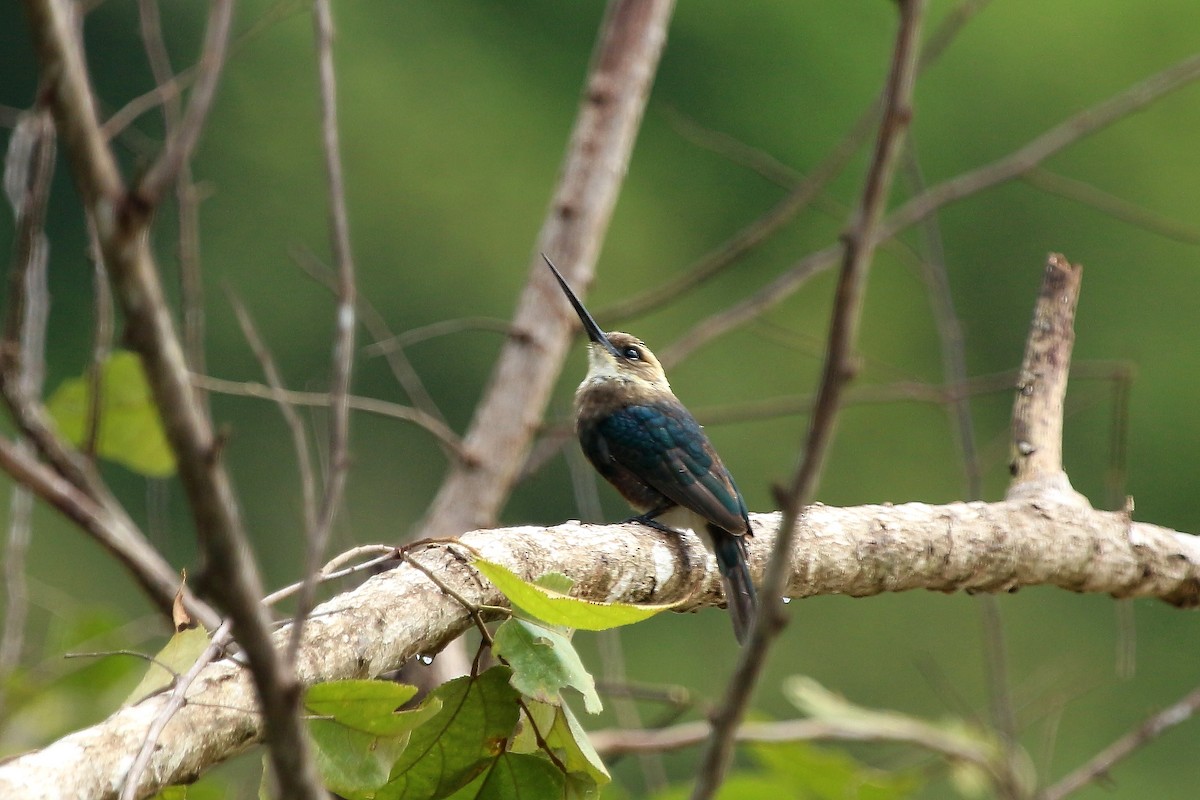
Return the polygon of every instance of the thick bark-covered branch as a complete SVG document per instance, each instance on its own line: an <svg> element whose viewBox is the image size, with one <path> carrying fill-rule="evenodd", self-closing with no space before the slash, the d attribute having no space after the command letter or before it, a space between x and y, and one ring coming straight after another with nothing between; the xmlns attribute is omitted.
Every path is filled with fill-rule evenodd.
<svg viewBox="0 0 1200 800"><path fill-rule="evenodd" d="M835 593L859 597L911 589L998 592L1039 585L1124 597L1156 597L1179 607L1200 606L1200 538L1129 519L1125 513L1094 511L1074 495L1051 490L997 503L875 505L847 508L812 505L801 518L792 554L788 594L794 598ZM527 527L471 532L460 541L529 579L554 569L576 580L575 594L591 599L679 604L680 612L720 602L720 581L714 560L697 537L675 538L635 525L584 525L573 522L551 528ZM302 682L371 677L392 670L417 654L433 654L471 625L467 611L415 569L403 564L318 607L306 627L296 670ZM113 798L147 728L165 700L157 695L42 749L0 765L0 797L45 798ZM241 668L229 661L212 665L191 688L186 706L169 722L137 794L146 797L161 786L187 780L258 741L263 733L250 680ZM503 597L471 568L462 549L438 543L412 553L470 603L503 605ZM758 514L750 552L752 571L761 576L773 543L778 514ZM275 634L281 647L289 635L286 629Z"/></svg>

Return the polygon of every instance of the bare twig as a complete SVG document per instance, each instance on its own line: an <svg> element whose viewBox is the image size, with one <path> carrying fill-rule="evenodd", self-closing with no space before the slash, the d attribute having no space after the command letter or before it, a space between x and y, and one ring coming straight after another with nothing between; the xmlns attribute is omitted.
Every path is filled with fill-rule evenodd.
<svg viewBox="0 0 1200 800"><path fill-rule="evenodd" d="M163 152L142 178L136 190L138 201L151 208L157 205L167 186L175 182L183 165L189 160L198 140L214 98L220 75L224 66L234 0L213 0L210 9L203 46L195 80L189 98L188 106L181 121L169 134Z"/></svg>
<svg viewBox="0 0 1200 800"><path fill-rule="evenodd" d="M375 343L364 348L367 355L374 354L376 345L380 347L396 380L407 394L416 410L422 412L426 418L440 424L440 429L449 433L448 424L408 357L402 346L386 346L399 338L393 335L385 319L367 297L359 293L357 311L359 319ZM292 249L293 260L309 277L336 295L338 291L337 278L308 248L297 247ZM439 437L439 444L449 459L464 459L464 452L460 446L450 446ZM459 442L457 435L450 433L454 442Z"/></svg>
<svg viewBox="0 0 1200 800"><path fill-rule="evenodd" d="M330 0L313 0L314 30L320 92L322 139L328 186L330 236L338 278L333 339L329 437L329 467L315 525L308 530L305 581L298 598L288 655L293 664L299 645L305 617L313 605L318 568L323 558L342 501L349 468L349 436L350 416L349 391L355 352L357 290L351 245L338 131L336 79L332 53L334 32Z"/></svg>
<svg viewBox="0 0 1200 800"><path fill-rule="evenodd" d="M821 162L805 178L789 180L786 184L789 190L767 213L745 226L724 243L708 253L681 274L658 287L600 310L596 316L602 320L617 320L638 316L679 298L731 266L819 197L821 191L842 171L876 126L883 109L883 97L879 96L860 114L848 131ZM922 50L917 67L918 73L936 62L971 19L988 4L991 0L964 0L944 18ZM682 133L700 146L726 153L739 144L726 135L708 130L681 114L675 114L675 122ZM683 339L667 364L683 359L687 351ZM771 180L765 161L751 167ZM739 147L744 156L747 148Z"/></svg>
<svg viewBox="0 0 1200 800"><path fill-rule="evenodd" d="M1146 107L1160 98L1200 77L1200 54L1196 54L1099 103L1069 118L1002 159L934 186L928 191L906 202L892 213L879 227L878 239L891 238L937 208L1003 182L1025 174L1056 153L1120 119Z"/></svg>
<svg viewBox="0 0 1200 800"><path fill-rule="evenodd" d="M715 796L733 755L734 736L766 660L767 651L786 623L780 600L787 582L786 554L790 551L801 510L811 501L836 424L842 392L854 373L854 353L868 271L874 250L875 231L885 209L904 134L912 115L911 104L925 0L901 0L893 58L884 93L884 111L876 144L859 205L844 240L844 252L830 328L828 348L816 404L811 419L801 462L786 493L780 492L783 514L774 552L760 591L760 608L750 637L741 650L738 665L712 718L712 734L702 756L691 798L703 800Z"/></svg>
<svg viewBox="0 0 1200 800"><path fill-rule="evenodd" d="M189 157L180 162L174 185L178 223L178 259L180 283L180 296L183 342L190 369L195 372L205 372L204 341L204 302L199 260L199 227L197 195L193 182ZM138 5L143 44L158 91L158 99L162 107L165 133L168 138L175 136L182 123L182 108L175 76L163 37L158 0L139 0ZM203 63L196 68L203 69Z"/></svg>
<svg viewBox="0 0 1200 800"><path fill-rule="evenodd" d="M1032 186L1045 192L1089 206L1111 217L1167 238L1190 244L1200 244L1200 228L1159 215L1128 201L1104 191L1088 183L1064 176L1043 168L1034 168L1021 175L1022 180Z"/></svg>
<svg viewBox="0 0 1200 800"><path fill-rule="evenodd" d="M1091 783L1106 776L1114 766L1143 746L1172 728L1190 719L1200 710L1200 689L1194 689L1179 701L1146 719L1141 725L1115 741L1082 766L1039 794L1037 800L1061 800Z"/></svg>
<svg viewBox="0 0 1200 800"><path fill-rule="evenodd" d="M1036 168L1052 155L1200 77L1200 55L1195 55L1069 118L1004 158L934 186L904 203L879 224L875 238L877 242L892 238L942 207L1023 175ZM833 266L842 252L840 247L832 246L809 254L751 296L700 321L660 354L660 361L668 367L682 360L703 345L761 315L793 294L814 275Z"/></svg>
<svg viewBox="0 0 1200 800"><path fill-rule="evenodd" d="M286 390L279 369L243 303L233 292L229 290L227 294L242 332L258 361L290 433L296 457L301 486L305 536L311 536L317 522L317 484L310 447L303 423L292 404L286 401Z"/></svg>
<svg viewBox="0 0 1200 800"><path fill-rule="evenodd" d="M147 730L144 738L128 771L122 779L119 800L136 800L139 785L165 727L184 704L187 692L199 676L227 645L231 626L226 620L214 633L208 646L185 673L176 676L165 704Z"/></svg>
<svg viewBox="0 0 1200 800"><path fill-rule="evenodd" d="M87 379L89 388L86 424L82 449L87 458L94 460L98 452L103 414L103 380L105 364L111 353L114 324L113 300L106 267L94 220L88 215L87 224L89 242L89 255L93 263L93 325L91 355L87 369Z"/></svg>
<svg viewBox="0 0 1200 800"><path fill-rule="evenodd" d="M168 723L185 703L187 694L192 685L209 664L220 654L229 643L230 623L226 620L212 635L210 644L190 668L173 682L169 696L147 730L134 761L129 770L122 779L121 800L131 800L136 797L143 774ZM375 558L346 569L338 570L338 566L365 553L378 553L382 547L377 545L369 545L356 548L341 554L324 566L320 573L320 581L327 581L364 571L394 557L395 549L391 547L382 548L387 555ZM264 597L264 605L272 605L300 590L302 583L296 583Z"/></svg>
<svg viewBox="0 0 1200 800"><path fill-rule="evenodd" d="M332 402L329 393L274 389L261 383L236 381L194 374L191 379L195 385L208 391L285 403L298 406L329 407ZM439 442L451 449L458 458L466 460L467 455L462 443L454 432L443 424L418 409L372 398L350 395L347 402L352 409L385 417L415 423L437 438Z"/></svg>
<svg viewBox="0 0 1200 800"><path fill-rule="evenodd" d="M382 355L398 350L403 350L415 344L439 337L466 331L484 331L510 335L514 333L511 324L506 320L488 317L466 317L454 319L443 320L408 330L401 333L377 339L374 343L364 348L364 354L369 356Z"/></svg>

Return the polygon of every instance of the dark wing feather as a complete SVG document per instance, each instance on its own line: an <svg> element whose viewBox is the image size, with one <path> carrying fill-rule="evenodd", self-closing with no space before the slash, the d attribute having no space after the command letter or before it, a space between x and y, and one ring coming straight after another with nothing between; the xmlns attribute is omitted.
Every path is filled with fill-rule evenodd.
<svg viewBox="0 0 1200 800"><path fill-rule="evenodd" d="M612 460L679 505L699 514L709 521L730 533L741 534L749 531L748 517L744 501L732 478L698 423L682 405L676 403L656 402L623 407L596 422L594 433L599 437Z"/></svg>

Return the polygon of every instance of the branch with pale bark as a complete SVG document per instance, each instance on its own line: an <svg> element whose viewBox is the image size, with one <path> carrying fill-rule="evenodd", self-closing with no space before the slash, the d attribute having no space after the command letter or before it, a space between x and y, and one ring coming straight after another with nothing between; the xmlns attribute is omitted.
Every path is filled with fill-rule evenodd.
<svg viewBox="0 0 1200 800"><path fill-rule="evenodd" d="M1125 513L1094 511L1076 495L1049 488L997 503L873 505L846 508L812 505L802 517L789 558L787 594L793 598L837 594L859 597L916 589L944 592L1006 592L1037 585L1123 597L1153 597L1183 608L1200 605L1200 538L1130 519ZM722 598L716 562L696 536L672 537L635 525L589 525L572 522L550 528L526 527L476 531L460 537L464 547L438 543L411 552L453 590L476 607L506 605L505 598L470 566L467 546L529 580L554 570L575 580L574 595L598 601L675 604L680 613L718 604ZM296 668L301 683L376 676L391 671L418 655L432 655L473 624L467 609L411 566L401 565L317 607L306 626ZM229 660L210 665L192 686L185 705L167 725L136 792L142 798L169 784L193 779L212 766L247 749L264 735L253 688L244 670ZM118 711L104 721L0 766L0 796L31 798L114 798L132 757L166 698L158 695ZM775 540L779 514L755 514L749 562L756 577L761 576ZM276 644L283 648L290 633L286 628L276 633ZM793 603L793 613L803 613L804 603Z"/></svg>

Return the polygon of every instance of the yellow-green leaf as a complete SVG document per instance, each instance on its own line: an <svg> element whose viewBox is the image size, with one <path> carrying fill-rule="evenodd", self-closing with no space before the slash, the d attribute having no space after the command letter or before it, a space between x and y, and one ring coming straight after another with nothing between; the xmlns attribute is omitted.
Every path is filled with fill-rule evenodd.
<svg viewBox="0 0 1200 800"><path fill-rule="evenodd" d="M674 605L635 605L624 603L602 603L575 598L522 579L503 566L481 559L476 559L475 565L509 600L512 604L531 616L550 624L586 630L602 630L640 622L662 611L671 609Z"/></svg>
<svg viewBox="0 0 1200 800"><path fill-rule="evenodd" d="M201 625L193 628L189 628L173 635L166 645L155 655L155 661L151 663L141 681L125 700L125 705L131 705L171 685L175 679L175 675L186 672L206 649L209 641L207 632Z"/></svg>
<svg viewBox="0 0 1200 800"><path fill-rule="evenodd" d="M97 454L101 457L121 464L136 472L151 477L165 477L175 473L175 459L166 439L160 417L152 399L140 361L136 355L127 351L116 351L102 365L99 435L97 439ZM86 376L65 380L50 397L47 407L61 434L77 446L82 446L87 432L92 380Z"/></svg>

